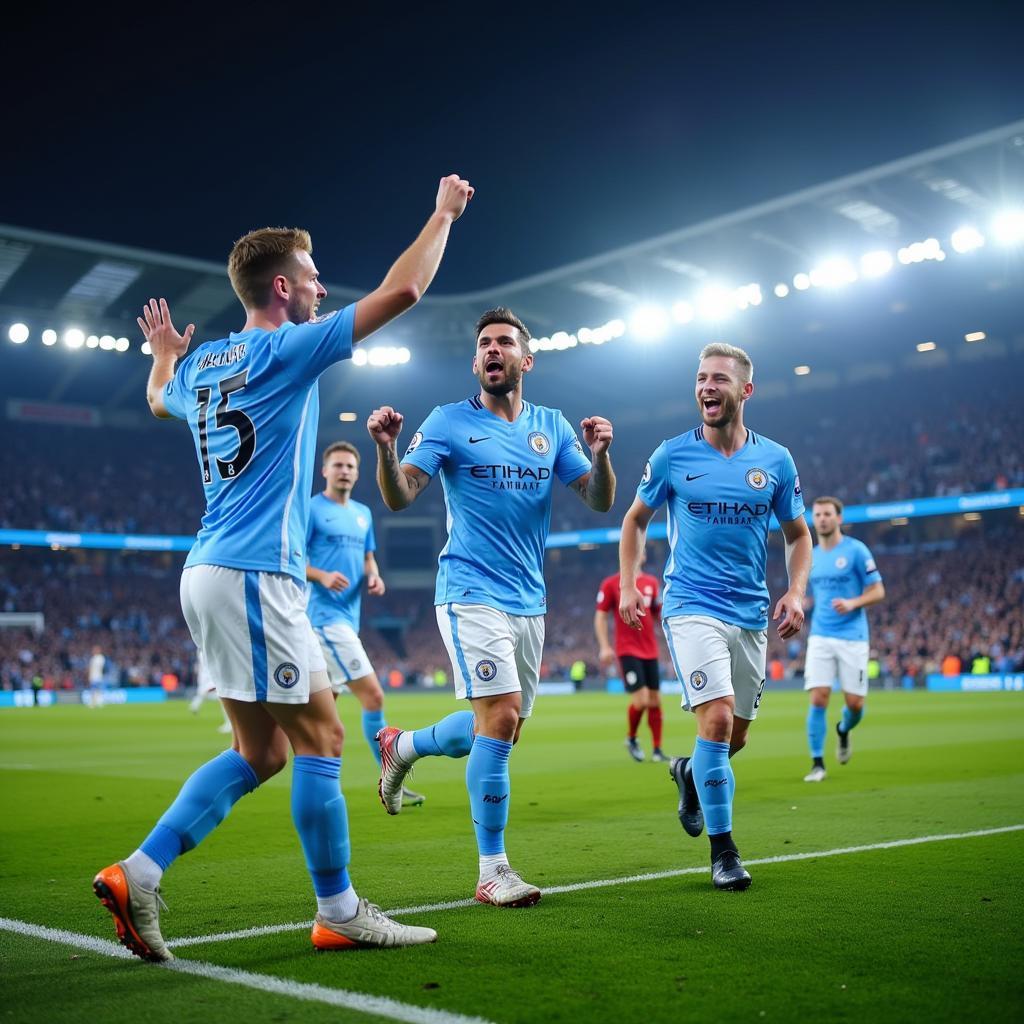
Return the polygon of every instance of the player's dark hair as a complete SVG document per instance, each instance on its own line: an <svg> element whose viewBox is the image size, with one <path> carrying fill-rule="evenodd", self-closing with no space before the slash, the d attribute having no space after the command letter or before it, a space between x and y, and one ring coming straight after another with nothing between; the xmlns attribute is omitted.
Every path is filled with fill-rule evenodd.
<svg viewBox="0 0 1024 1024"><path fill-rule="evenodd" d="M497 307L483 313L475 325L475 339L479 339L480 333L488 326L495 324L505 324L516 328L519 335L519 343L525 355L529 353L528 343L531 337L529 330L517 315L506 307Z"/></svg>
<svg viewBox="0 0 1024 1024"><path fill-rule="evenodd" d="M831 496L821 496L814 499L812 505L823 504L832 504L837 515L841 515L844 507L843 502L838 498Z"/></svg>
<svg viewBox="0 0 1024 1024"><path fill-rule="evenodd" d="M325 450L322 459L323 464L326 465L331 455L336 452L340 451L352 454L355 458L358 466L361 461L361 456L356 446L349 442L345 441L341 441L330 444Z"/></svg>
<svg viewBox="0 0 1024 1024"><path fill-rule="evenodd" d="M273 279L279 275L290 276L296 269L294 255L297 251L312 252L311 237L307 231L295 228L273 228L267 227L250 232L235 242L228 259L228 273L234 291L246 309L263 309L271 302Z"/></svg>

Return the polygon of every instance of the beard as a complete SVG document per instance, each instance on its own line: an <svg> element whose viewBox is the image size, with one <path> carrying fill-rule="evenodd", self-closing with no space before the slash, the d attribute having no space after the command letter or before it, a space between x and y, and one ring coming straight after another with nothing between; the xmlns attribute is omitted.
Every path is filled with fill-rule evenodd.
<svg viewBox="0 0 1024 1024"><path fill-rule="evenodd" d="M508 367L505 371L505 378L503 382L493 384L488 381L486 370L482 370L478 375L481 387L486 393L495 397L502 397L514 391L520 383L522 375L521 370L517 367Z"/></svg>
<svg viewBox="0 0 1024 1024"><path fill-rule="evenodd" d="M724 427L729 425L735 418L741 403L731 395L719 394L720 405L719 411L713 418L709 419L709 415L702 403L698 402L700 412L705 425L713 427Z"/></svg>
<svg viewBox="0 0 1024 1024"><path fill-rule="evenodd" d="M289 321L295 324L303 324L308 322L312 319L313 313L313 304L295 297L291 298L286 306L286 314Z"/></svg>

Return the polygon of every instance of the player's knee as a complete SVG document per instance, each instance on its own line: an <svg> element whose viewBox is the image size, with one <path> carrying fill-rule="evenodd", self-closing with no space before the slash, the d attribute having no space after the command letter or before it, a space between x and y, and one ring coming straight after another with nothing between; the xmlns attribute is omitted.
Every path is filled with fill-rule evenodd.
<svg viewBox="0 0 1024 1024"><path fill-rule="evenodd" d="M384 702L384 694L379 684L374 680L372 683L367 685L362 695L362 705L365 710L372 712L382 711Z"/></svg>
<svg viewBox="0 0 1024 1024"><path fill-rule="evenodd" d="M733 713L731 708L724 704L715 704L707 708L701 718L700 727L700 735L705 739L715 742L730 742L732 734L733 722Z"/></svg>

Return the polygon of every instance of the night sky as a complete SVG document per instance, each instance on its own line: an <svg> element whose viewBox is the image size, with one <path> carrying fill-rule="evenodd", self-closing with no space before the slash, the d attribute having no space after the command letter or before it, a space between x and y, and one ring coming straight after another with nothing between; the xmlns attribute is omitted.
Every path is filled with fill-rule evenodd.
<svg viewBox="0 0 1024 1024"><path fill-rule="evenodd" d="M1024 117L1024 17L1020 3L767 6L752 14L739 5L617 5L616 14L583 5L420 5L415 14L315 14L317 4L250 5L234 18L216 4L179 5L174 13L111 15L93 4L69 14L42 3L7 18L3 33L4 150L0 222L220 261L238 234L265 224L297 224L313 231L316 261L328 281L371 288L430 212L438 176L456 169L479 188L437 281L437 291L463 291L511 280Z"/></svg>

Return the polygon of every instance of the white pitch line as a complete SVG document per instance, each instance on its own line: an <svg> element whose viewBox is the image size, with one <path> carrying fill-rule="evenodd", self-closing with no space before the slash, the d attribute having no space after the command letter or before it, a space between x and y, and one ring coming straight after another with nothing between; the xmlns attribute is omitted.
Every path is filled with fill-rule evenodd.
<svg viewBox="0 0 1024 1024"><path fill-rule="evenodd" d="M924 836L865 845L744 860L746 866L777 864L905 847L929 843L975 838L1020 831L1024 830L1024 823L968 832ZM596 880L543 888L543 894L549 895L692 875L710 873L710 866L699 866L600 880ZM167 946L175 948L247 938L312 928L310 921L274 925L258 926L251 928L202 936L183 937L167 941ZM403 916L470 907L479 905L474 898L399 908L386 911L390 916Z"/></svg>
<svg viewBox="0 0 1024 1024"><path fill-rule="evenodd" d="M376 996L218 966L206 962L176 959L153 967L200 977L296 999L345 1008L409 1024L491 1024L484 1018L403 1003L389 998ZM131 953L117 943L83 934L40 926L0 916L0 929L18 934L120 959L134 959Z"/></svg>

